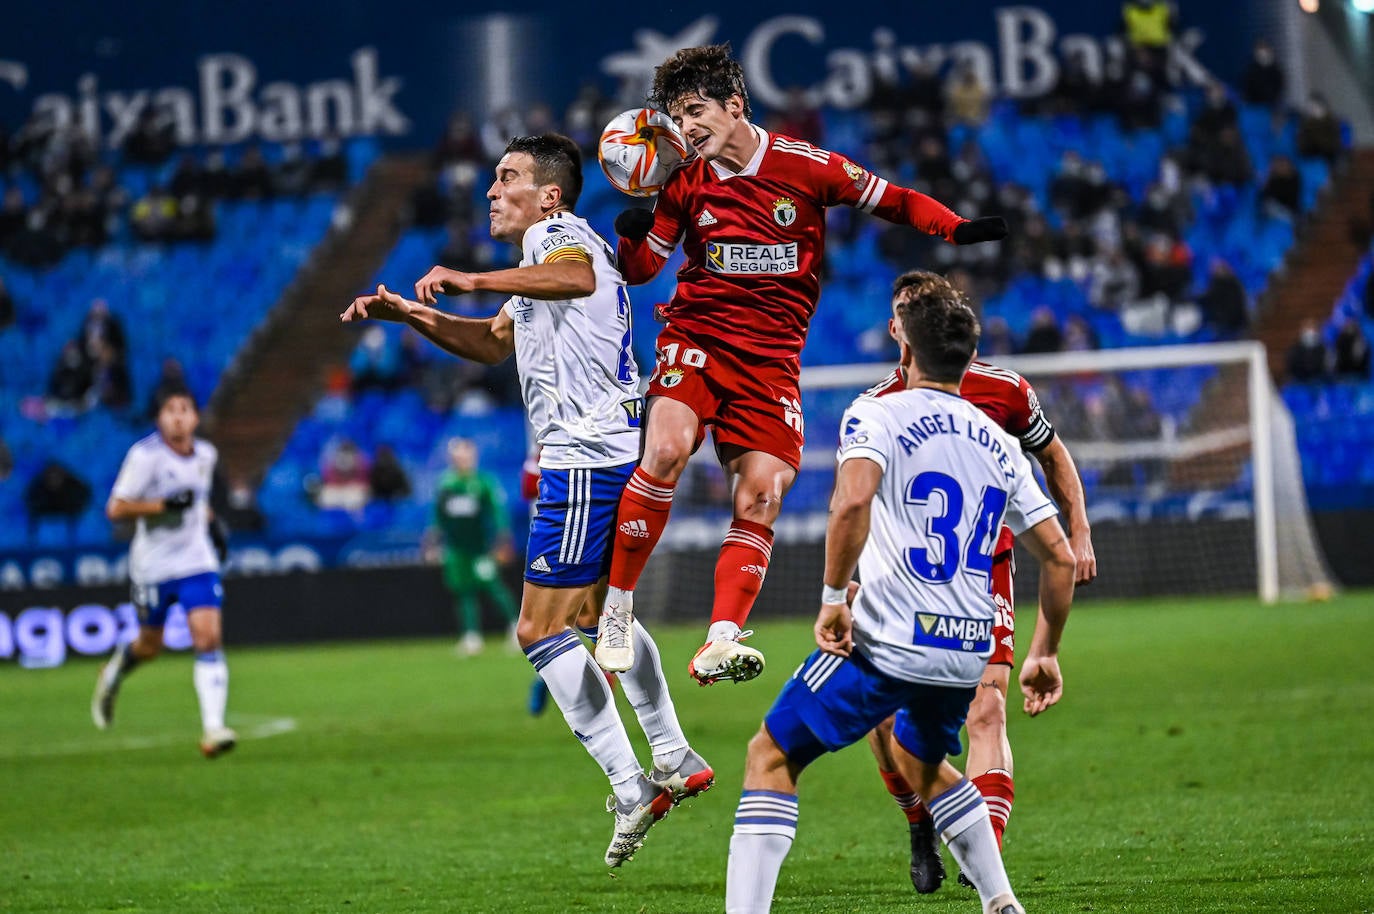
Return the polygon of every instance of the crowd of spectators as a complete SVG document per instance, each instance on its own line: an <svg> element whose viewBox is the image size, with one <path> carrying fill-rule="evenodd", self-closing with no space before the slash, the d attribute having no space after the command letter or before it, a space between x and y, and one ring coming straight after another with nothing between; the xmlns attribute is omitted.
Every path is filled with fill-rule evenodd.
<svg viewBox="0 0 1374 914"><path fill-rule="evenodd" d="M1321 328L1315 320L1304 321L1299 336L1287 353L1286 366L1289 380L1300 383L1320 383L1332 381L1366 381L1370 380L1371 360L1370 341L1365 337L1360 320L1350 316L1343 322L1330 343L1324 337Z"/></svg>
<svg viewBox="0 0 1374 914"><path fill-rule="evenodd" d="M1205 274L1195 269L1195 254L1185 239L1196 199L1232 198L1242 185L1259 184L1259 205L1266 216L1292 221L1299 218L1304 191L1301 174L1291 157L1275 155L1258 176L1241 136L1237 99L1270 109L1275 132L1296 118L1296 153L1335 164L1344 154L1339 123L1324 98L1314 93L1297 112L1284 108L1285 75L1269 44L1259 40L1236 93L1217 81L1209 85L1187 132L1186 143L1165 151L1154 178L1138 199L1108 176L1103 164L1066 151L1048 187L1048 213L1028 187L996 182L980 146L970 139L951 149L951 126L980 123L986 115L986 100L974 101L977 70L959 66L943 77L929 63L916 67L904 79L881 71L870 105L866 156L880 170L896 171L914 156L914 186L970 216L998 213L1008 220L1011 236L1003 245L950 249L900 227L880 226L879 251L894 270L915 263L937 263L953 272L976 301L988 298L1020 274L1084 284L1092 307L1117 312L1125 329L1141 336L1187 336L1201 330L1220 340L1243 336L1250 323L1250 297L1230 266L1220 259L1209 260ZM1070 55L1051 94L1021 105L1027 112L1055 116L1114 115L1125 130L1158 127L1165 107L1179 104L1166 58L1146 45L1128 41L1122 54L1106 58L1101 73L1092 72L1082 56ZM1091 334L1058 326L1053 313L1037 314L1033 326L1014 340L1004 326L991 326L996 350L1040 352L1094 345ZM1126 7L1163 8L1169 4L1130 1ZM1173 22L1173 10L1159 20Z"/></svg>
<svg viewBox="0 0 1374 914"><path fill-rule="evenodd" d="M867 114L864 162L973 216L998 213L1008 220L1012 236L1004 244L941 249L918 233L897 227L879 229L877 250L894 270L927 263L944 270L976 300L984 300L1019 275L1078 281L1092 307L1118 313L1127 328L1148 335L1205 331L1219 340L1238 337L1249 329L1250 305L1246 288L1226 260L1212 258L1203 274L1185 238L1196 198L1255 183L1266 215L1296 221L1304 197L1303 178L1293 159L1277 154L1258 175L1242 139L1238 102L1270 109L1276 129L1295 116L1297 154L1337 163L1344 153L1339 122L1324 99L1314 94L1295 112L1286 109L1287 79L1271 46L1260 40L1234 93L1219 83L1209 86L1182 144L1165 152L1152 182L1137 197L1111 179L1104 165L1072 151L1064 154L1048 187L1048 212L1027 187L998 182L977 142L951 143L951 129L983 125L997 99L978 68L966 62L942 68L926 57L911 67L878 65ZM124 229L145 241L213 239L217 200L260 200L337 188L346 182L347 166L340 143L324 142L317 156L290 145L271 160L255 145L236 155L180 153L170 123L149 111L115 154L106 154L76 126L59 129L36 118L10 135L0 128L0 175L10 178L0 199L0 253L23 264L49 264L74 247L100 245ZM477 271L509 263L513 252L488 238L481 196L510 136L560 130L575 138L590 162L603 123L640 99L613 98L587 84L561 116L547 105L498 110L482 121L455 112L431 154L433 178L411 198L410 222L446 231L434 263ZM1020 104L1026 113L1054 117L1113 116L1127 130L1159 128L1179 89L1166 49L1178 19L1171 4L1157 0L1130 0L1123 6L1124 50L1098 62L1070 53L1050 94ZM520 402L513 363L491 368L435 355L417 336L366 327L346 369L337 375L324 402L415 387L435 413ZM133 408L123 327L98 300L77 335L64 345L51 373L43 407L51 414L71 414L98 406L124 412ZM371 502L408 497L411 483L394 451L383 443L371 452L343 437L327 444L306 490L317 505L358 512ZM1054 392L1057 422L1071 438L1122 440L1159 437L1162 421L1145 391L1111 383L1086 394L1071 388ZM985 319L982 355L1097 349L1100 341L1088 320L1040 306L1018 332L1000 315ZM1350 321L1328 342L1314 324L1289 354L1289 374L1298 380L1369 376L1370 353L1358 321ZM30 517L59 514L78 503L82 481L71 469L53 464L38 474L28 488ZM812 97L795 88L781 107L762 116L766 129L825 144L824 124ZM234 480L224 489L219 510L237 512L236 528L262 528L250 481ZM119 182L121 165L158 169L165 179L132 196ZM834 237L853 239L864 217L840 208L832 214ZM0 332L16 315L0 277ZM181 365L169 358L159 384L185 384ZM697 488L711 491L719 481L703 480ZM1135 478L1152 469L1133 464Z"/></svg>
<svg viewBox="0 0 1374 914"><path fill-rule="evenodd" d="M357 442L347 437L339 437L329 442L324 449L318 474L307 477L304 481L306 492L318 507L326 509L340 509L357 514L373 501L394 501L406 498L412 493L410 480L394 449L388 444L379 444L370 457Z"/></svg>
<svg viewBox="0 0 1374 914"><path fill-rule="evenodd" d="M233 164L222 151L212 151L203 158L184 152L166 182L151 182L144 193L132 194L120 183L120 167L163 168L176 154L177 144L171 123L154 110L147 110L117 150L102 150L79 124L60 125L39 112L13 132L0 125L0 173L5 190L0 200L0 252L17 263L36 267L58 262L68 250L100 246L118 235L125 224L136 239L148 241L205 240L215 237L214 204L216 200L251 200L337 189L347 182L347 162L339 140L327 140L308 158L299 144L284 147L280 161L269 165L260 146L248 146Z"/></svg>
<svg viewBox="0 0 1374 914"><path fill-rule="evenodd" d="M33 417L75 415L98 406L122 413L132 402L131 382L126 362L127 350L125 333L122 323L102 298L91 303L87 314L75 335L64 343L49 378L41 411L30 408Z"/></svg>

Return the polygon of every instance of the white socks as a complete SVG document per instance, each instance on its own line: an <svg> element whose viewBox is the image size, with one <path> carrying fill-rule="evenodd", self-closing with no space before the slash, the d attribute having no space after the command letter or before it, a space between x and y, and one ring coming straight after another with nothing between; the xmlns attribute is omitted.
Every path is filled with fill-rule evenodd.
<svg viewBox="0 0 1374 914"><path fill-rule="evenodd" d="M741 634L741 629L735 622L726 620L712 623L708 629L707 642L727 640L738 640Z"/></svg>
<svg viewBox="0 0 1374 914"><path fill-rule="evenodd" d="M224 727L229 677L222 649L196 654L193 666L193 680L201 712L203 732L207 733Z"/></svg>
<svg viewBox="0 0 1374 914"><path fill-rule="evenodd" d="M667 771L676 768L688 747L688 742L681 728L662 668L660 653L656 644L642 625L635 620L632 631L635 654L635 661L631 669L618 675L624 694L634 709L651 749L655 764Z"/></svg>
<svg viewBox="0 0 1374 914"><path fill-rule="evenodd" d="M574 631L567 629L526 647L524 652L545 683L573 733L603 769L622 803L637 802L641 795L638 781L642 774L603 673Z"/></svg>
<svg viewBox="0 0 1374 914"><path fill-rule="evenodd" d="M987 806L975 786L968 779L961 779L959 783L927 804L936 828L950 849L961 870L974 883L984 907L997 896L1012 897L1012 892L990 822Z"/></svg>
<svg viewBox="0 0 1374 914"><path fill-rule="evenodd" d="M726 914L766 914L770 909L778 875L795 837L798 815L797 795L765 790L743 790L737 810L727 870L726 901Z"/></svg>

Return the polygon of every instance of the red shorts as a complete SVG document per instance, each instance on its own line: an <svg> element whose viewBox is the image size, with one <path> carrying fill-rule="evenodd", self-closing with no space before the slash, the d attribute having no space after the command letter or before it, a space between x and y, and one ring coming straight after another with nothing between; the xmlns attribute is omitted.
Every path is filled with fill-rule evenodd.
<svg viewBox="0 0 1374 914"><path fill-rule="evenodd" d="M706 337L695 338L669 324L660 334L656 343L657 364L647 391L647 397L663 396L683 403L693 409L703 427L698 430L698 446L704 435L704 426L710 426L716 447L727 444L770 454L798 469L804 440L804 427L799 390L799 364L796 360L766 362L758 357L727 348Z"/></svg>
<svg viewBox="0 0 1374 914"><path fill-rule="evenodd" d="M991 575L992 591L996 612L992 634L994 643L988 663L1014 666L1014 633L1015 627L1013 589L1014 562L1012 553L1008 551L998 555L994 560Z"/></svg>

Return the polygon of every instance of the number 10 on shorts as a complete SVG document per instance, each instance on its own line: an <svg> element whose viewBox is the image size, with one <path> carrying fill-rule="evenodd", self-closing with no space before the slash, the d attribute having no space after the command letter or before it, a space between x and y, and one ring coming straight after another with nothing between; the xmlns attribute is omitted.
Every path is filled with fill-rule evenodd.
<svg viewBox="0 0 1374 914"><path fill-rule="evenodd" d="M698 348L690 348L682 349L679 343L674 342L663 345L658 351L658 359L661 367L671 367L678 363L679 353L681 357L681 364L687 367L696 368L703 368L707 360L706 354Z"/></svg>

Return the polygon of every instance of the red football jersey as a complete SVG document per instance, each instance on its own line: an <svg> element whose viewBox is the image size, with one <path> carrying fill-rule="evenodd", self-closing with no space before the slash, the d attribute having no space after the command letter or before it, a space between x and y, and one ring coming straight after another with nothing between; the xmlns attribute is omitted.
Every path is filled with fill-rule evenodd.
<svg viewBox="0 0 1374 914"><path fill-rule="evenodd" d="M677 169L659 193L650 234L642 242L621 238L618 251L622 271L630 284L646 283L680 244L686 256L672 300L662 310L662 317L692 335L703 335L752 354L797 360L818 301L825 235L825 208L842 203L950 240L956 226L966 221L929 196L892 184L838 154L754 127L761 144L752 159L739 174L699 158Z"/></svg>
<svg viewBox="0 0 1374 914"><path fill-rule="evenodd" d="M959 394L985 413L1007 432L1018 438L1024 451L1033 453L1046 447L1054 437L1054 429L1044 415L1038 397L1029 382L1015 372L975 360L970 366L961 383ZM881 396L906 388L906 379L899 366L880 382L864 393L870 396ZM1000 533L995 553L999 556L1011 550L1014 539L1009 528L1004 526Z"/></svg>

